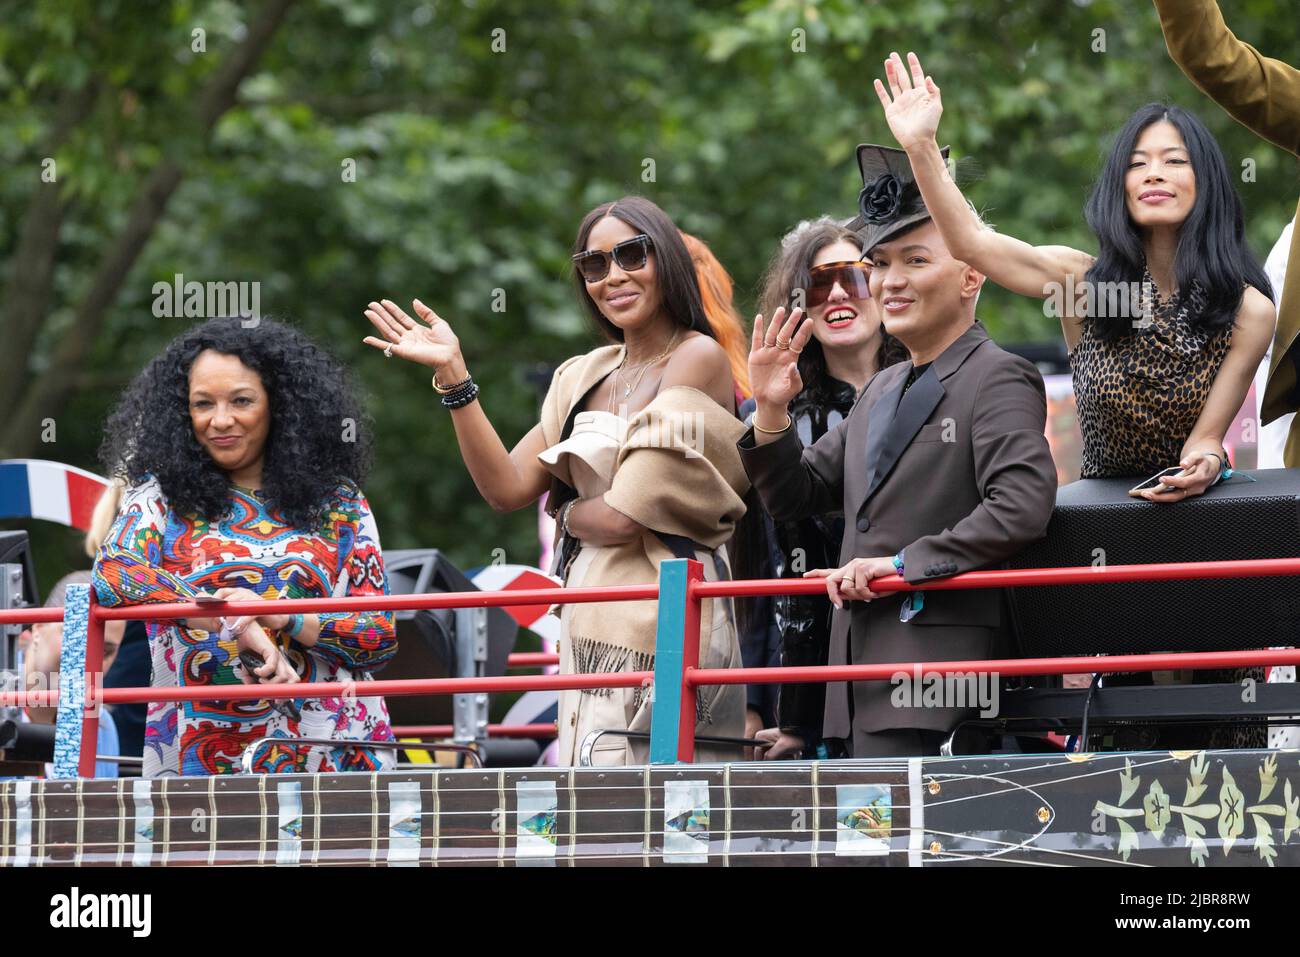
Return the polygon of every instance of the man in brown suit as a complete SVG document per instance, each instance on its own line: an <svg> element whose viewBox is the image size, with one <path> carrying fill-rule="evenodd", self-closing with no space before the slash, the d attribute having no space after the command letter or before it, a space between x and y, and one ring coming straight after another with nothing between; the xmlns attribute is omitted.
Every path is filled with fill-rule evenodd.
<svg viewBox="0 0 1300 957"><path fill-rule="evenodd" d="M1261 137L1300 157L1300 68L1266 56L1237 38L1227 26L1215 0L1154 0L1171 57L1189 79L1233 117ZM1261 403L1261 425L1300 408L1300 228L1293 233L1288 266L1281 294L1267 385ZM1292 420L1284 452L1286 467L1300 466L1300 416Z"/></svg>
<svg viewBox="0 0 1300 957"><path fill-rule="evenodd" d="M878 596L869 589L872 580L898 571L913 584L998 564L1044 534L1055 501L1056 475L1044 431L1046 408L1042 378L1032 364L997 347L974 317L983 276L950 256L913 183L906 153L881 147L860 145L858 159L866 186L860 201L862 216L850 227L863 230L865 257L874 263L870 294L882 307L885 327L908 348L912 360L889 367L872 377L845 421L805 450L785 410L802 387L795 359L813 333L798 311L756 323L749 368L757 408L752 427L738 442L743 463L767 510L779 521L842 509L846 519L839 568L808 573L824 576L835 610L829 653L830 664L988 659L1002 621L1000 592L976 589ZM827 690L824 737L844 742L854 757L932 754L971 708L901 706L890 682L832 683ZM777 738L777 754L801 745Z"/></svg>

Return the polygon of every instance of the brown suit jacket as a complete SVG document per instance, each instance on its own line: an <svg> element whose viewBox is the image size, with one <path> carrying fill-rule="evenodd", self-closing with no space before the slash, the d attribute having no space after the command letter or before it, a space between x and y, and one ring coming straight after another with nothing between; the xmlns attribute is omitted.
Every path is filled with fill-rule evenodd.
<svg viewBox="0 0 1300 957"><path fill-rule="evenodd" d="M1032 364L999 348L977 322L943 352L903 395L911 362L891 366L874 376L846 419L807 450L792 428L773 442L756 448L752 429L738 442L743 463L767 510L779 521L843 508L846 523L840 565L856 557L890 556L903 550L905 580L916 583L998 564L1043 535L1055 502L1056 474L1045 434L1046 401L1041 376ZM829 655L830 664L989 659L1001 621L1001 593L995 590L927 591L923 609L908 624L899 621L903 595L850 604L834 614ZM829 738L856 739L854 752L862 754L862 733L899 728L947 730L971 712L953 709L894 707L890 682L829 685L823 734Z"/></svg>
<svg viewBox="0 0 1300 957"><path fill-rule="evenodd" d="M1300 69L1259 53L1255 48L1237 39L1227 26L1215 0L1154 0L1171 58L1200 90L1210 96L1228 113L1259 136L1300 157ZM1300 407L1300 277L1300 228L1293 235L1283 290L1273 291L1281 297L1268 381L1260 409L1264 424ZM1300 466L1300 416L1293 421L1286 445L1285 464L1290 467Z"/></svg>

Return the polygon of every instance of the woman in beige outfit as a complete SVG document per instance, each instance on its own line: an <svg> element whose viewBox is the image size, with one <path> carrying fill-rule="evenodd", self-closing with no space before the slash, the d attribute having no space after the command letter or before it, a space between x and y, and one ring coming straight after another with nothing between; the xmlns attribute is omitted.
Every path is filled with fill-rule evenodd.
<svg viewBox="0 0 1300 957"><path fill-rule="evenodd" d="M745 510L746 479L735 445L744 428L735 416L735 386L726 353L716 342L705 317L692 261L676 227L662 210L644 198L630 197L594 208L582 221L575 246L575 286L587 312L612 344L569 359L556 372L538 424L508 452L484 412L451 326L418 300L413 303L419 322L388 300L371 303L366 315L382 337L366 337L367 344L434 368L434 385L451 413L461 453L480 493L499 512L528 507L549 488L548 509L558 520L557 570L568 587L654 583L660 561L683 555L702 560L708 580L729 576L725 546ZM562 606L561 673L606 673L653 670L656 610L654 602L605 602ZM559 763L578 764L582 742L593 730L650 730L651 695L641 688L562 692L559 715ZM701 667L738 667L740 659L730 600L702 603ZM697 735L740 737L744 720L743 687L702 687L697 698ZM645 762L646 742L607 734L597 743L591 759L600 766ZM697 761L737 758L740 751L697 749Z"/></svg>

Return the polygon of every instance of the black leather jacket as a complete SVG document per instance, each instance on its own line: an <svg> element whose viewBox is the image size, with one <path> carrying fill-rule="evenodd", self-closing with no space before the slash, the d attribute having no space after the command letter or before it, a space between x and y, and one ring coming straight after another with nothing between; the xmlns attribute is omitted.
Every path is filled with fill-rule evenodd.
<svg viewBox="0 0 1300 957"><path fill-rule="evenodd" d="M743 662L746 667L823 665L827 663L832 607L827 597L803 595L759 599L750 627L739 636ZM842 513L835 512L791 522L775 522L765 515L767 567L763 576L777 578L799 578L809 569L838 567L844 524ZM825 685L821 683L750 686L748 704L762 715L765 727L774 723L784 731L801 735L809 747L820 741L825 698ZM847 415L856 398L856 390L847 383L829 379L829 402L815 402L804 391L792 402L789 411L804 447L811 446ZM748 421L755 406L751 399L742 408L740 416Z"/></svg>

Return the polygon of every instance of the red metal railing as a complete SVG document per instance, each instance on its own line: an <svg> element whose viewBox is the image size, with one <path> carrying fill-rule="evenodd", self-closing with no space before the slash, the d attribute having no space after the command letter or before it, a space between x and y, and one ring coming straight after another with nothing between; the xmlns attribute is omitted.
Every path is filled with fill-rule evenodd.
<svg viewBox="0 0 1300 957"><path fill-rule="evenodd" d="M177 603L106 608L90 602L86 662L88 700L103 703L257 700L346 696L351 693L386 696L453 693L638 687L655 681L655 673L512 675L494 677L382 680L349 683L104 689L92 686L102 667L103 623L112 620L153 620L220 615L438 608L531 606L571 603L660 600L662 613L664 597L659 584L537 589L350 598L299 599L213 604ZM685 562L690 568L683 593L680 669L674 702L688 701L693 715L694 689L699 685L804 683L809 682L885 680L902 671L988 673L1010 675L1075 673L1096 670L1099 657L1048 658L753 669L702 669L688 639L690 621L698 622L701 599L786 594L816 594L826 590L822 580L770 580L706 582L698 579L698 562ZM1300 575L1300 558L1242 561L974 572L913 586L894 575L875 580L871 587L876 592L948 590L980 588ZM1105 671L1113 672L1262 665L1300 664L1300 649L1105 656ZM93 775L99 710L89 707L83 711L80 774ZM62 609L0 610L0 625L61 621ZM51 706L58 702L57 690L0 693L0 706ZM673 721L679 761L693 758L693 722ZM540 652L511 655L510 667L535 667L555 663L558 657ZM497 726L502 733L541 735L549 726ZM402 732L432 734L451 730L446 726L418 726Z"/></svg>

